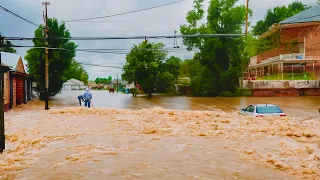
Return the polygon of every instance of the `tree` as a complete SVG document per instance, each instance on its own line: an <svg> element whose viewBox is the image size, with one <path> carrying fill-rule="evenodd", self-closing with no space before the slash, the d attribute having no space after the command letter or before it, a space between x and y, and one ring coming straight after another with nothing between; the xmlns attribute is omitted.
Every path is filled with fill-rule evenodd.
<svg viewBox="0 0 320 180"><path fill-rule="evenodd" d="M275 23L279 23L279 22L288 18L296 14L309 8L311 7L300 2L294 2L286 6L279 6L275 7L272 9L268 9L264 20L261 20L257 22L256 26L253 27L253 31L254 35L261 35L267 31L268 31L268 28L272 26Z"/></svg>
<svg viewBox="0 0 320 180"><path fill-rule="evenodd" d="M157 83L158 78L160 74L159 68L160 64L164 63L167 55L167 52L163 50L164 44L162 43L157 43L143 42L139 44L134 46L129 53L126 58L126 63L124 66L124 74L122 74L122 78L130 83L140 84L146 94L150 96L155 90Z"/></svg>
<svg viewBox="0 0 320 180"><path fill-rule="evenodd" d="M74 59L72 59L71 63L68 69L64 73L64 81L67 81L69 79L74 78L83 82L86 84L88 83L89 76L87 72L80 63L79 63Z"/></svg>
<svg viewBox="0 0 320 180"><path fill-rule="evenodd" d="M168 58L164 64L164 71L167 71L171 73L175 79L176 80L180 74L180 70L181 64L182 62L180 58L173 56L172 55L169 59Z"/></svg>
<svg viewBox="0 0 320 180"><path fill-rule="evenodd" d="M242 61L246 58L246 54L243 51L245 43L245 38L241 37L218 37L214 38L184 38L183 41L188 48L188 49L199 48L200 52L194 55L193 61L200 63L199 69L195 71L191 78L191 85L194 95L199 96L217 96L223 91L235 92L238 83L238 78L241 74L241 69ZM207 14L207 23L198 25L198 22L203 19L204 13L202 5L203 0L195 0L193 10L188 13L186 18L188 23L187 25L183 25L179 28L182 34L194 34L198 33L203 34L209 34L213 33L220 34L241 34L243 25L245 25L246 15L246 6L236 6L237 0L211 0L210 3Z"/></svg>
<svg viewBox="0 0 320 180"><path fill-rule="evenodd" d="M1 46L0 51L11 53L16 53L16 50L12 47L12 43L10 41L6 40L4 40L3 43L2 48ZM5 37L2 37L0 34L0 38L3 38Z"/></svg>
<svg viewBox="0 0 320 180"><path fill-rule="evenodd" d="M107 84L111 82L112 81L112 77L110 76L107 78L98 78L100 77L96 78L95 83L98 84Z"/></svg>
<svg viewBox="0 0 320 180"><path fill-rule="evenodd" d="M108 82L112 82L112 76L108 76Z"/></svg>
<svg viewBox="0 0 320 180"><path fill-rule="evenodd" d="M72 60L75 56L75 49L78 46L66 39L56 40L52 40L48 39L48 47L60 48L67 49L65 50L50 50L48 55L49 59L49 96L53 96L60 92L63 84L65 80L64 77L65 73L72 64ZM31 48L33 49L28 50L25 58L28 62L29 66L29 73L34 77L34 81L36 84L36 90L40 93L40 97L44 98L45 82L44 80L45 70L44 60L45 56L45 50L43 49ZM59 24L57 20L53 18L49 18L47 24L49 28L49 37L55 37L70 38L71 36L64 23ZM44 26L40 25L35 31L35 38L44 38L44 34L43 32ZM33 42L35 47L45 47L45 41L38 39L34 39Z"/></svg>

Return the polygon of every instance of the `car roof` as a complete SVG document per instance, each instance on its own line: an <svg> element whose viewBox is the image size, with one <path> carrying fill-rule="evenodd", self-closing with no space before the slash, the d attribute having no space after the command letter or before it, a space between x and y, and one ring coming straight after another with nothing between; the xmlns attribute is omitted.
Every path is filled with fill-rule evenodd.
<svg viewBox="0 0 320 180"><path fill-rule="evenodd" d="M271 104L253 104L254 106L259 107L270 106L274 106L279 107L277 105Z"/></svg>

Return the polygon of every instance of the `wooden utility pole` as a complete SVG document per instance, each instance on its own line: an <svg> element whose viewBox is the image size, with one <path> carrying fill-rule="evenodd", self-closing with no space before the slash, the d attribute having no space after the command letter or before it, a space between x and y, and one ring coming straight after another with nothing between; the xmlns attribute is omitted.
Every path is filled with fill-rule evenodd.
<svg viewBox="0 0 320 180"><path fill-rule="evenodd" d="M117 76L117 94L118 92L118 87L119 89L118 80L118 73Z"/></svg>
<svg viewBox="0 0 320 180"><path fill-rule="evenodd" d="M4 73L2 65L1 53L2 47L4 43L4 40L2 36L0 31L0 153L2 153L5 148L5 134L4 129L5 131L4 124L4 103L3 92L4 84L3 86L4 80Z"/></svg>
<svg viewBox="0 0 320 180"><path fill-rule="evenodd" d="M45 14L43 18L44 18L45 25L44 32L46 41L45 42L45 75L45 110L47 110L49 109L48 105L49 97L49 68L48 51L48 41L47 41L49 29L48 30L47 20L48 22L47 9L47 5L50 5L50 2L46 2L48 1L44 2L41 4L45 6Z"/></svg>
<svg viewBox="0 0 320 180"><path fill-rule="evenodd" d="M246 37L248 33L248 20L249 6L249 0L246 0L246 26L245 33Z"/></svg>

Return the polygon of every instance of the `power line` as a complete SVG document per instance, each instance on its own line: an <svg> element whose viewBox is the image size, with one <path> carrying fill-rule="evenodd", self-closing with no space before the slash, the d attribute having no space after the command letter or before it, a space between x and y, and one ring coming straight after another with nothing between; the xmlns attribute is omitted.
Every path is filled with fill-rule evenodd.
<svg viewBox="0 0 320 180"><path fill-rule="evenodd" d="M129 52L133 49L110 49L106 48L108 49L76 49L74 50L79 51L98 52L123 52L121 53L128 52ZM164 49L154 49L150 48L150 49L141 48L136 50L156 50L172 52L182 52L186 51L190 52L193 51L195 52L199 50L193 50L189 51L185 48L178 48ZM46 47L27 46L25 46L13 45L10 47L21 48L32 48L41 49L45 49ZM68 49L60 48L50 48L50 47L47 49L58 50L66 50Z"/></svg>
<svg viewBox="0 0 320 180"><path fill-rule="evenodd" d="M7 9L2 6L0 6L0 9L4 11L17 17L35 26L39 27L40 26L22 17L11 11Z"/></svg>
<svg viewBox="0 0 320 180"><path fill-rule="evenodd" d="M21 48L30 48L41 49L45 49L45 48L53 50L61 50L65 51L68 49L61 48L57 48L43 47L29 46L25 46L13 45L10 47Z"/></svg>
<svg viewBox="0 0 320 180"><path fill-rule="evenodd" d="M180 0L178 1L177 1L165 4L152 7L136 10L128 12L121 13L110 15L97 17L89 18L82 19L72 20L64 21L67 22L72 22L81 21L88 20L99 19L113 17L123 15L139 12L148 10L162 7L167 6L174 4L176 4L187 0Z"/></svg>
<svg viewBox="0 0 320 180"><path fill-rule="evenodd" d="M113 68L120 69L124 69L122 67L114 66L102 65L89 63L79 62L79 64L86 65L86 66L90 66L105 67Z"/></svg>
<svg viewBox="0 0 320 180"><path fill-rule="evenodd" d="M170 51L172 50L177 51L182 50L180 51L187 50L187 48L165 48L161 49L147 48L137 48L137 50L161 50ZM111 49L106 48L100 49L90 49L84 48L86 49L76 49L79 50L90 50L105 51L130 51L133 49L120 49L122 48L115 49L109 48ZM196 50L191 50L194 51L198 51Z"/></svg>
<svg viewBox="0 0 320 180"><path fill-rule="evenodd" d="M125 55L130 53L131 49L75 49L75 51L82 52L93 53L110 54L118 54ZM182 51L184 50L180 51L175 49L170 50L162 49L137 49L140 50L154 50L165 51L169 53L182 53L193 52L197 52L195 51L186 51L188 50ZM20 48L31 48L40 49L44 49L47 47L43 47L25 46L18 46L14 45L11 47ZM50 48L50 47L47 49L52 50L56 50L67 51L67 49L61 48Z"/></svg>
<svg viewBox="0 0 320 180"><path fill-rule="evenodd" d="M235 37L244 36L244 34L193 34L189 35L177 35L171 36L173 35L165 36L167 35L149 36L133 36L105 37L72 37L68 38L62 37L51 37L47 39L49 40L115 40L142 39L164 39L183 38L190 38L203 37L201 38L210 37ZM45 38L41 38L31 37L33 38L27 37L5 37L6 40L12 40L10 41L17 40L46 40Z"/></svg>
<svg viewBox="0 0 320 180"><path fill-rule="evenodd" d="M101 51L87 50L77 50L75 51L84 52L95 53L110 54L122 54L125 55L129 53L125 52L115 52Z"/></svg>

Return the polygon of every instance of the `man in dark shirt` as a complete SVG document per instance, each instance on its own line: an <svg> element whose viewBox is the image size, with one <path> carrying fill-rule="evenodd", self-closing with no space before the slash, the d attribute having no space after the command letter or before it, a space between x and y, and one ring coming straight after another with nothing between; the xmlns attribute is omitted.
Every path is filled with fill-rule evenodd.
<svg viewBox="0 0 320 180"><path fill-rule="evenodd" d="M80 107L81 105L81 101L85 101L83 99L83 95L79 95L78 97Z"/></svg>

